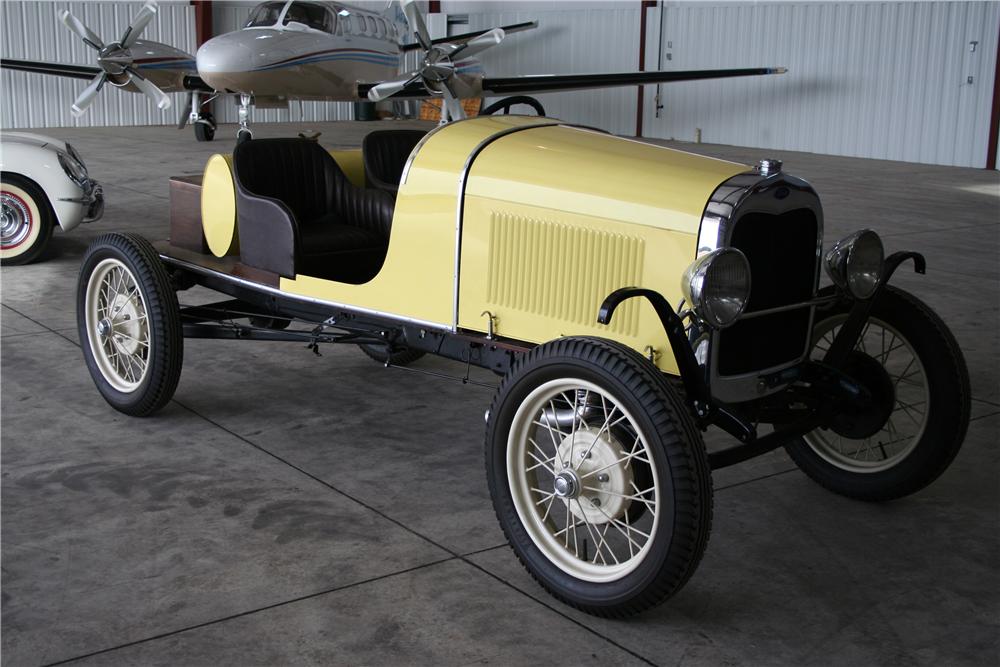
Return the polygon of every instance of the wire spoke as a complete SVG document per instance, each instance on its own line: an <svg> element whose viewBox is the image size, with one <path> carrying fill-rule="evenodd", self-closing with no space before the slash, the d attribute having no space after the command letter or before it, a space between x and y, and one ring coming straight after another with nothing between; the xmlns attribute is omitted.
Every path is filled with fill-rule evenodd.
<svg viewBox="0 0 1000 667"><path fill-rule="evenodd" d="M538 463L528 468L527 471L529 472L542 466L547 471L554 475L556 474L553 468L549 464L555 461L555 457L543 460L538 458L531 450L526 453Z"/></svg>
<svg viewBox="0 0 1000 667"><path fill-rule="evenodd" d="M608 524L613 526L630 542L638 549L641 550L642 546L632 540L629 531L635 532L649 539L649 535L627 524L621 522L607 514L601 507L594 505L595 508L608 519ZM624 531L621 526L624 526Z"/></svg>

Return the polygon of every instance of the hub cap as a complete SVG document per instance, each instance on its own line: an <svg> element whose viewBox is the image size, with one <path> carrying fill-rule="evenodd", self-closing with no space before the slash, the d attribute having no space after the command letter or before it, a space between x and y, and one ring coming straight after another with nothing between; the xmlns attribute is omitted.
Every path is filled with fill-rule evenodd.
<svg viewBox="0 0 1000 667"><path fill-rule="evenodd" d="M1 192L0 197L0 240L3 248L12 248L21 244L29 235L31 228L31 214L27 205L20 197L8 192Z"/></svg>

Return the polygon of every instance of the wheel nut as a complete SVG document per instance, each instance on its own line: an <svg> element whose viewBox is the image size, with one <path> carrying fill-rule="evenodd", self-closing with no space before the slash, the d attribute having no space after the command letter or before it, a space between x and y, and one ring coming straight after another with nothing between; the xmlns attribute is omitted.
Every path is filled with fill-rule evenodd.
<svg viewBox="0 0 1000 667"><path fill-rule="evenodd" d="M601 502L599 498L592 498L590 501L592 505L596 507L600 507L601 506Z"/></svg>
<svg viewBox="0 0 1000 667"><path fill-rule="evenodd" d="M608 474L604 473L597 475L597 478L598 482L603 483L607 483L610 479Z"/></svg>

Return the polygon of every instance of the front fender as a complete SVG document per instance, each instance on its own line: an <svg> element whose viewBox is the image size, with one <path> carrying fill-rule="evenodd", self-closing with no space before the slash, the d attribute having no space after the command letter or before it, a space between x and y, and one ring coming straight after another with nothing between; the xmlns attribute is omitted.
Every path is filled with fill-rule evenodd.
<svg viewBox="0 0 1000 667"><path fill-rule="evenodd" d="M59 144L39 145L9 142L4 142L0 151L0 171L16 174L31 180L41 188L44 193L60 227L66 232L81 224L89 205L70 201L61 201L65 199L82 199L85 195L83 189L77 185L67 176L58 160L58 152L53 148Z"/></svg>

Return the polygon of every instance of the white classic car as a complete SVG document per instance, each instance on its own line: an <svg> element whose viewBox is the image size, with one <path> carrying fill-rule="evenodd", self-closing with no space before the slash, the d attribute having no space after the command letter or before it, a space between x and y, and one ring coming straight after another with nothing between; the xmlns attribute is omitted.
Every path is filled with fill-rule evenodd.
<svg viewBox="0 0 1000 667"><path fill-rule="evenodd" d="M70 144L47 136L17 132L4 132L0 140L0 206L0 262L5 265L26 264L37 260L47 245L56 224L65 232L81 224L99 219L103 213L104 203L101 186L90 178L83 160Z"/></svg>

